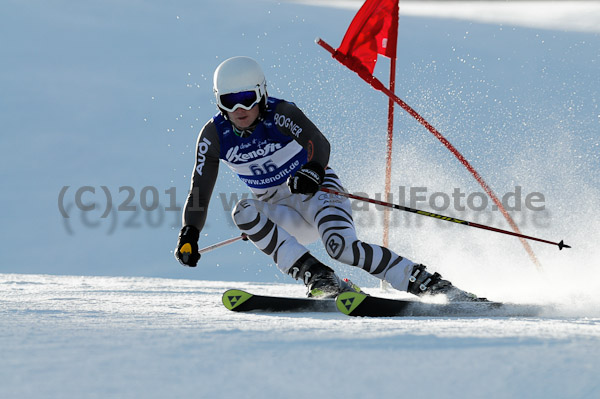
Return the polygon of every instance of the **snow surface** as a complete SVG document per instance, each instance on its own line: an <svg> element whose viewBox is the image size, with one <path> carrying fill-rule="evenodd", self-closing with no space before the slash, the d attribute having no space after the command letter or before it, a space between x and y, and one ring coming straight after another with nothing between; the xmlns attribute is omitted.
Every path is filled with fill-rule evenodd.
<svg viewBox="0 0 600 399"><path fill-rule="evenodd" d="M181 206L188 186L197 131L215 112L211 89L213 69L226 57L250 54L264 64L271 94L295 101L326 133L333 145L332 163L351 192L382 192L387 100L328 57L313 41L318 35L336 47L361 1L312 2L242 1L159 2L154 0L90 2L7 0L0 7L0 73L0 160L2 220L0 262L0 398L275 397L351 397L592 398L599 398L600 232L594 221L600 205L600 78L599 2L401 2L396 92L444 134L469 160L500 196L520 187L524 193L543 192L546 211L513 211L523 233L574 245L568 250L532 243L543 270L536 270L517 239L394 213L391 246L397 252L429 265L459 286L495 300L545 305L548 311L538 318L440 318L352 319L340 314L237 315L223 308L219 297L226 288L240 288L268 294L303 295L303 287L282 274L247 242L204 255L197 269L182 268L171 258L181 218L166 190L176 188L176 203ZM427 187L428 194L482 191L467 172L422 126L397 109L393 187ZM228 214L233 197L247 191L223 168L200 244L209 244L237 235ZM381 211L356 209L355 218L363 239L381 241ZM461 212L449 207L445 213L508 229L498 212ZM375 294L377 282L362 271L335 264L336 269ZM142 211L141 190L156 187L162 205L154 212ZM88 185L97 191L83 193L84 204L97 203L95 212L78 211L74 192ZM119 210L129 192L133 188L135 211ZM106 202L102 186L113 195L114 208L103 218ZM385 81L388 63L381 59L375 72ZM61 217L59 192L68 187L62 204L70 218ZM317 244L310 249L325 261L326 254Z"/></svg>
<svg viewBox="0 0 600 399"><path fill-rule="evenodd" d="M583 317L513 318L425 318L365 319L330 313L270 314L242 314L229 312L219 303L222 292L232 286L261 293L302 295L299 285L113 277L94 277L0 274L2 306L0 332L1 337L0 396L4 398L117 398L160 397L181 398L272 397L283 398L322 397L345 398L377 397L502 398L597 398L600 393L597 371L600 366L600 319Z"/></svg>

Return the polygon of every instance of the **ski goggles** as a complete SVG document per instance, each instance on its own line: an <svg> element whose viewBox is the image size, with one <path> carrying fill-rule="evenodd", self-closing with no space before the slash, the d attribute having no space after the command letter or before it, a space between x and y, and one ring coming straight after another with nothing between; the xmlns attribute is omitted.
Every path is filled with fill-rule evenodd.
<svg viewBox="0 0 600 399"><path fill-rule="evenodd" d="M246 91L234 93L230 93L217 96L217 100L218 106L226 111L230 112L234 112L236 109L241 108L245 110L249 110L253 107L260 102L261 98L260 92L260 88L258 87L253 90Z"/></svg>

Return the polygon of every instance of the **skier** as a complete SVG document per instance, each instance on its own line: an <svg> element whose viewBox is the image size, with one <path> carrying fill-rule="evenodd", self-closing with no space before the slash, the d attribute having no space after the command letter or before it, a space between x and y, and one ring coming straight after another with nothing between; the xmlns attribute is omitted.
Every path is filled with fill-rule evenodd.
<svg viewBox="0 0 600 399"><path fill-rule="evenodd" d="M333 270L314 257L304 246L321 238L329 256L338 261L361 268L376 277L389 283L393 288L420 296L443 294L451 301L473 301L482 300L455 287L437 273L430 274L425 267L399 255L387 248L363 242L357 238L350 203L347 198L319 191L321 186L345 192L337 175L329 165L330 144L321 132L295 104L268 96L265 76L259 64L250 57L233 57L222 62L216 69L214 75L214 91L219 112L202 129L197 139L196 156L190 191L184 209L175 256L183 265L195 267L199 259L198 240L207 216L207 209L217 176L220 159L252 190L254 198L240 200L233 209L232 216L235 224L261 251L270 256L281 271L303 281L309 297L333 297L345 290L361 290L351 283L340 279Z"/></svg>

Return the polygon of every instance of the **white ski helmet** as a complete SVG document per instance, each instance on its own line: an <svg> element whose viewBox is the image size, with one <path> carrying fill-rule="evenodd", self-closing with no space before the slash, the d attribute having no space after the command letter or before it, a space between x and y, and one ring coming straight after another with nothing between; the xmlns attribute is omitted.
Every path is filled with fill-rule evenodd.
<svg viewBox="0 0 600 399"><path fill-rule="evenodd" d="M227 111L232 112L239 108L249 110L257 104L261 104L261 114L266 108L267 95L266 86L266 80L263 72L259 64L253 58L242 56L236 56L228 59L222 62L216 69L214 73L213 84L213 89L216 97L217 105L224 116L227 116Z"/></svg>

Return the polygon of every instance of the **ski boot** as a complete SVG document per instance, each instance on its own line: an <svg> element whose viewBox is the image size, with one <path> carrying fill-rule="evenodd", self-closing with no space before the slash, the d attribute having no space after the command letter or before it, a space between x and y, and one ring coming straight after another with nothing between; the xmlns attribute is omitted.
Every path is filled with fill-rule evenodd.
<svg viewBox="0 0 600 399"><path fill-rule="evenodd" d="M474 294L463 291L452 285L452 283L443 279L439 273L431 274L425 270L426 266L418 264L414 266L410 277L407 292L420 296L429 295L445 295L450 302L490 302L485 298L479 298Z"/></svg>
<svg viewBox="0 0 600 399"><path fill-rule="evenodd" d="M302 279L307 288L307 296L310 298L334 298L342 292L351 291L362 292L360 288L347 279L342 280L335 274L334 270L319 261L309 253L306 253L291 267L288 273L296 280Z"/></svg>

